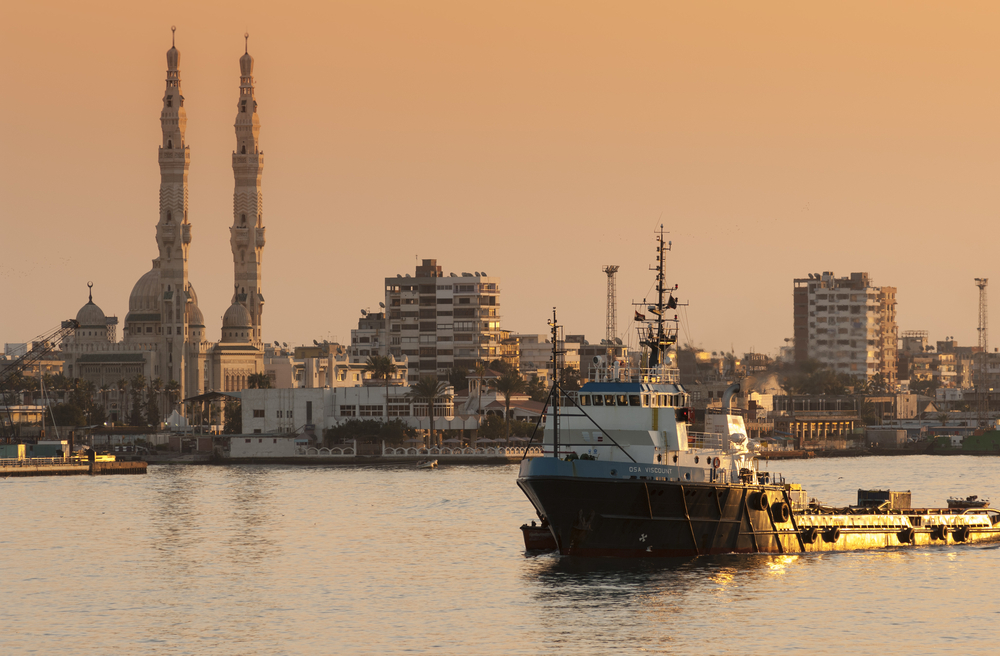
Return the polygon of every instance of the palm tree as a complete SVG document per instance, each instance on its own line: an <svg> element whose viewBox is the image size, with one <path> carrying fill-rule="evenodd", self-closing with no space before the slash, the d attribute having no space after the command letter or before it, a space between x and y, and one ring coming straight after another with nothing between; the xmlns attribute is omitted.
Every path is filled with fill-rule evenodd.
<svg viewBox="0 0 1000 656"><path fill-rule="evenodd" d="M126 411L128 382L124 377L116 382L115 387L118 393L118 404L119 406L117 420L123 425L127 423L127 419L126 418L128 415Z"/></svg>
<svg viewBox="0 0 1000 656"><path fill-rule="evenodd" d="M107 418L108 406L108 401L107 399L108 393L112 386L106 383L101 385L100 389L102 401L102 406L105 413L105 418Z"/></svg>
<svg viewBox="0 0 1000 656"><path fill-rule="evenodd" d="M167 395L168 403L172 412L178 400L178 396L180 391L180 384L175 380L171 379L165 386L165 390Z"/></svg>
<svg viewBox="0 0 1000 656"><path fill-rule="evenodd" d="M371 374L372 379L382 380L385 388L385 420L388 421L388 389L390 380L395 376L397 369L395 362L390 356L374 355L370 355L367 360L363 368L363 372Z"/></svg>
<svg viewBox="0 0 1000 656"><path fill-rule="evenodd" d="M490 381L490 386L499 393L503 394L505 399L505 412L504 416L506 425L506 435L505 439L509 441L510 433L510 410L511 396L514 394L523 393L526 389L527 385L517 372L510 370L503 374L498 378Z"/></svg>
<svg viewBox="0 0 1000 656"><path fill-rule="evenodd" d="M407 397L414 400L426 400L428 408L429 426L429 441L431 446L436 446L434 438L434 403L438 400L451 398L451 395L446 393L447 388L445 383L439 381L433 376L425 376L412 385Z"/></svg>
<svg viewBox="0 0 1000 656"><path fill-rule="evenodd" d="M150 394L156 396L157 420L156 424L163 418L162 399L162 393L164 389L164 381L159 376L151 382L150 389Z"/></svg>
<svg viewBox="0 0 1000 656"><path fill-rule="evenodd" d="M129 386L131 389L131 399L130 410L131 408L130 423L133 426L139 426L143 425L141 413L143 398L143 393L146 388L146 383L145 378L142 374L138 374L129 381Z"/></svg>
<svg viewBox="0 0 1000 656"><path fill-rule="evenodd" d="M479 381L477 404L477 424L476 437L473 442L473 448L476 448L478 440L478 435L482 425L482 417L481 408L483 385L484 376L487 370L486 364L480 360L477 360L474 368L475 374Z"/></svg>

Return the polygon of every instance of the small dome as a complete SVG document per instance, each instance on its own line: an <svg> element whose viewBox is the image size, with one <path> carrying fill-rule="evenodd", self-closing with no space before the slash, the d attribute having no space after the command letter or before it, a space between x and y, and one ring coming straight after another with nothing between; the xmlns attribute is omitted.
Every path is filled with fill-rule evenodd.
<svg viewBox="0 0 1000 656"><path fill-rule="evenodd" d="M203 314L196 304L191 304L189 312L189 326L196 327L203 327L205 326Z"/></svg>
<svg viewBox="0 0 1000 656"><path fill-rule="evenodd" d="M159 270L154 268L142 276L135 284L129 298L129 312L154 311L159 311L160 307L160 279Z"/></svg>
<svg viewBox="0 0 1000 656"><path fill-rule="evenodd" d="M91 300L80 309L76 317L76 321L83 327L93 327L106 328L107 325L105 313Z"/></svg>
<svg viewBox="0 0 1000 656"><path fill-rule="evenodd" d="M247 328L251 327L252 323L250 315L245 307L237 303L233 303L226 312L223 317L223 328Z"/></svg>
<svg viewBox="0 0 1000 656"><path fill-rule="evenodd" d="M239 60L240 64L241 76L247 77L252 75L254 61L252 56L246 53Z"/></svg>

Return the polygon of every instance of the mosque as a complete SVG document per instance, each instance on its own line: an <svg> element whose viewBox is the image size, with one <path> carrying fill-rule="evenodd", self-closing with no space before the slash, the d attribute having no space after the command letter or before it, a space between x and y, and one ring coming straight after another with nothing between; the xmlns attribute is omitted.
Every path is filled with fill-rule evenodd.
<svg viewBox="0 0 1000 656"><path fill-rule="evenodd" d="M264 158L259 146L260 125L254 93L253 64L247 47L239 60L240 82L235 125L236 147L232 155L234 183L233 221L230 238L234 267L234 289L231 306L224 313L220 341L209 341L195 289L188 276L188 254L193 231L188 219L188 177L191 150L184 140L187 121L180 76L180 54L173 42L166 54L167 70L161 115L162 141L157 152L161 177L156 242L158 252L150 270L140 277L132 289L120 341L116 337L118 318L108 317L93 301L93 294L75 317L80 327L63 343L64 373L67 377L86 379L118 396L118 381L143 376L148 383L157 379L178 389L180 400L210 391L234 391L246 389L248 376L263 372L261 264L265 242L261 182ZM110 419L117 420L117 404L111 404Z"/></svg>

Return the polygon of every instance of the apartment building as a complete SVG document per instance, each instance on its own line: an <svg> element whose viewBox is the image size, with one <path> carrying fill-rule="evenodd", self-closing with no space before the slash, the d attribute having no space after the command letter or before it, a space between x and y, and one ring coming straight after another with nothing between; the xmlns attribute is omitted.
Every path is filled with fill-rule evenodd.
<svg viewBox="0 0 1000 656"><path fill-rule="evenodd" d="M503 334L500 328L500 279L481 272L445 273L435 259L425 259L415 269L415 273L385 278L386 323L388 327L389 353L397 357L408 356L410 365L408 379L412 382L426 376L434 376L446 381L451 368L470 370L479 362L488 363L504 355Z"/></svg>
<svg viewBox="0 0 1000 656"><path fill-rule="evenodd" d="M831 270L820 274L809 274L806 279L794 279L793 312L796 362L803 362L808 359L818 360L837 372L867 378L880 374L890 386L895 386L897 370L897 337L895 287L875 287L866 272L854 273L847 277L837 278Z"/></svg>

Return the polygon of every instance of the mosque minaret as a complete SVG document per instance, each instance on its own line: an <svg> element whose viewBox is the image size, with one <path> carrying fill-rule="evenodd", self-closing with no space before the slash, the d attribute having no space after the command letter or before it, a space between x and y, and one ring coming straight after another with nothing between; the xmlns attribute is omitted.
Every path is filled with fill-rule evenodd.
<svg viewBox="0 0 1000 656"><path fill-rule="evenodd" d="M252 343L260 349L262 345L261 318L264 301L261 291L261 273L262 253L265 242L265 229L263 224L261 182L264 160L263 153L259 148L259 136L260 126L253 86L253 59L248 52L248 34L245 34L246 44L244 55L240 59L240 85L235 124L236 147L232 155L234 178L234 214L230 240L234 259L234 296L232 300L246 309L251 319Z"/></svg>
<svg viewBox="0 0 1000 656"><path fill-rule="evenodd" d="M152 268L138 280L132 290L120 342L115 342L116 317L106 317L90 296L78 315L81 326L63 345L65 375L91 380L98 387L109 386L117 390L119 381L141 376L149 382L175 383L181 400L209 391L238 391L246 387L248 376L263 371L261 324L262 305L260 260L264 242L261 185L263 156L258 147L259 124L253 90L253 60L247 52L240 58L241 84L236 124L237 148L232 157L235 178L234 217L231 238L235 272L235 295L223 318L222 340L218 344L208 341L196 292L188 277L188 253L192 235L188 215L188 178L191 151L185 141L187 119L180 79L180 54L173 41L167 53L167 77L160 118L162 139L157 152L160 175L158 220L156 226L157 257L152 261ZM125 394L120 394L109 413L114 421L125 420Z"/></svg>

